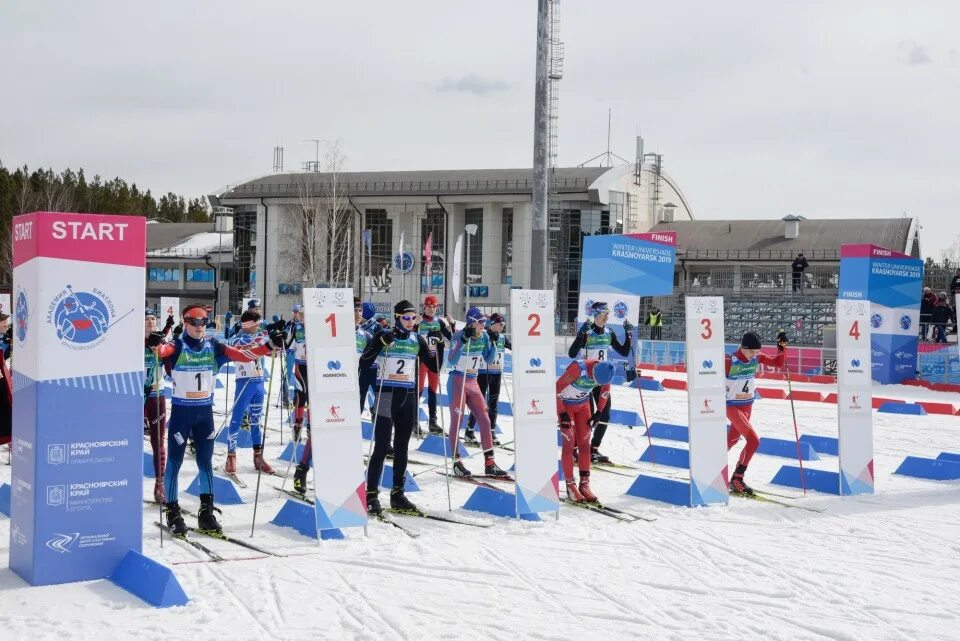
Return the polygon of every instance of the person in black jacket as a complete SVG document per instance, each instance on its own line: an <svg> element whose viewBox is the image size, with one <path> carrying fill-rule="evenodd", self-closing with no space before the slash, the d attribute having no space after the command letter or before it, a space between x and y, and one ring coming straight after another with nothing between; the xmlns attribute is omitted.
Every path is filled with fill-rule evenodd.
<svg viewBox="0 0 960 641"><path fill-rule="evenodd" d="M956 312L957 310L957 299L960 294L960 268L956 268L955 274L950 283L949 296L952 300L953 318L952 316L953 324L953 328L952 333L956 334L958 329Z"/></svg>
<svg viewBox="0 0 960 641"><path fill-rule="evenodd" d="M936 306L933 311L932 321L934 326L934 343L946 343L946 327L952 317L952 308L950 307L946 292L940 292L938 295L938 301Z"/></svg>
<svg viewBox="0 0 960 641"><path fill-rule="evenodd" d="M937 297L932 291L930 287L924 287L921 299L920 314L920 341L927 341L930 325L932 322L933 312L936 305Z"/></svg>
<svg viewBox="0 0 960 641"><path fill-rule="evenodd" d="M0 349L0 386L0 445L10 443L12 432L12 382L9 370L7 366L7 360L11 357L12 349L12 327L9 322L9 317L6 313L0 312Z"/></svg>
<svg viewBox="0 0 960 641"><path fill-rule="evenodd" d="M800 252L791 265L792 273L792 290L795 292L802 290L802 279L804 270L809 266L802 252Z"/></svg>

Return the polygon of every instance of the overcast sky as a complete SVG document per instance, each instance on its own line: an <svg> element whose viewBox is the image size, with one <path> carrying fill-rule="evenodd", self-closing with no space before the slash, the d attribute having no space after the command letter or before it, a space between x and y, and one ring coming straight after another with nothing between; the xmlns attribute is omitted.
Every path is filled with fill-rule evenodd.
<svg viewBox="0 0 960 641"><path fill-rule="evenodd" d="M56 2L8 0L0 4L0 53L4 77L0 94L0 159L7 166L85 167L89 175L121 176L157 191L201 195L271 170L273 145L284 144L287 170L314 156L313 138L342 140L351 170L516 167L531 166L536 0L364 2ZM664 153L664 167L684 190L698 218L779 218L790 212L812 217L920 217L924 254L938 256L960 233L960 2L652 2L637 0L563 0L561 29L566 55L560 90L560 165L576 165L606 149L607 108L613 109L613 151L632 159L636 132L641 131L649 151Z"/></svg>

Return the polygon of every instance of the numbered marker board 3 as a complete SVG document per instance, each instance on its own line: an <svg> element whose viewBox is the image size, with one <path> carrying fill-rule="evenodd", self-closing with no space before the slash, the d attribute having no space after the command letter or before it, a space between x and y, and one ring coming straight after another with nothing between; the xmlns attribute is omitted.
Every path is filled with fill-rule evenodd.
<svg viewBox="0 0 960 641"><path fill-rule="evenodd" d="M724 362L724 309L722 297L686 297L686 345L688 381L688 412L691 490L691 505L725 504L728 500L728 487L726 399L727 395Z"/></svg>
<svg viewBox="0 0 960 641"><path fill-rule="evenodd" d="M513 374L514 424L516 445L516 496L518 513L525 514L559 510L557 425L556 402L555 332L553 323L555 302L553 291L513 289L511 293L511 331Z"/></svg>
<svg viewBox="0 0 960 641"><path fill-rule="evenodd" d="M864 300L837 299L837 355L838 389L837 398L839 437L840 493L844 495L854 495L874 492L872 421L873 415L872 409L871 303Z"/></svg>
<svg viewBox="0 0 960 641"><path fill-rule="evenodd" d="M362 455L361 425L359 405L358 362L353 304L353 290L349 288L308 288L303 290L309 401L309 420L311 428L315 495L315 506L318 530L364 526L367 522L363 468L356 463Z"/></svg>

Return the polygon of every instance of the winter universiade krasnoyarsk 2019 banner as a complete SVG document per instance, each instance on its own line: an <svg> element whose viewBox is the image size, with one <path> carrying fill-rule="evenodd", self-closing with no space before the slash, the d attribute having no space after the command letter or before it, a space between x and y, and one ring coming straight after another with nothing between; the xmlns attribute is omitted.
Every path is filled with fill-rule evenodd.
<svg viewBox="0 0 960 641"><path fill-rule="evenodd" d="M139 217L92 215L42 212L19 216L13 219L14 308L14 380L10 568L34 586L108 577L129 549L140 551L142 539L142 407L143 403L142 314L144 302L145 220Z"/></svg>
<svg viewBox="0 0 960 641"><path fill-rule="evenodd" d="M625 319L635 324L638 320L640 297L672 294L676 248L676 232L618 235L604 235L585 237L583 245L578 321L586 321L586 311L593 302L603 300L609 304L611 311L609 323L621 326Z"/></svg>
<svg viewBox="0 0 960 641"><path fill-rule="evenodd" d="M883 384L899 383L916 376L920 300L923 277L923 264L921 260L889 249L868 244L841 246L840 285L840 299L868 300L870 304L872 379Z"/></svg>

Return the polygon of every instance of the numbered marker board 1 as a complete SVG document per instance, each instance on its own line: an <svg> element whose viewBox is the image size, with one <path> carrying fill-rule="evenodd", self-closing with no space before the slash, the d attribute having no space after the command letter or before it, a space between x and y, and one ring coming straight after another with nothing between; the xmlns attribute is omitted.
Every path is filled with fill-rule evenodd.
<svg viewBox="0 0 960 641"><path fill-rule="evenodd" d="M691 505L725 504L728 500L728 485L726 400L727 396L724 360L724 309L722 297L686 297L686 345L688 381L688 412L691 490Z"/></svg>
<svg viewBox="0 0 960 641"><path fill-rule="evenodd" d="M175 326L180 324L180 299L176 297L160 297L160 304L159 316L158 320L161 328L166 321L167 317L173 316Z"/></svg>
<svg viewBox="0 0 960 641"><path fill-rule="evenodd" d="M555 303L553 291L513 289L511 293L511 333L513 374L514 424L516 444L516 496L518 513L527 514L559 510L559 490L556 397L555 334L553 321Z"/></svg>
<svg viewBox="0 0 960 641"><path fill-rule="evenodd" d="M358 396L358 360L354 319L353 292L352 288L307 288L303 290L309 398L309 420L311 428L315 495L315 510L318 530L364 526L367 521L363 467L357 464L362 455L361 424Z"/></svg>
<svg viewBox="0 0 960 641"><path fill-rule="evenodd" d="M840 494L845 495L854 495L874 492L872 413L871 304L867 300L837 299L837 355L838 391L837 395L839 438Z"/></svg>

